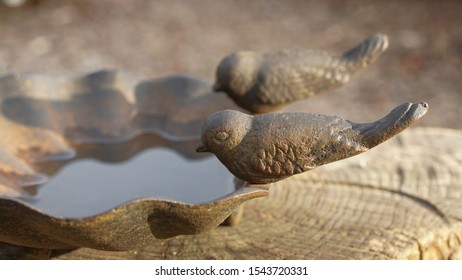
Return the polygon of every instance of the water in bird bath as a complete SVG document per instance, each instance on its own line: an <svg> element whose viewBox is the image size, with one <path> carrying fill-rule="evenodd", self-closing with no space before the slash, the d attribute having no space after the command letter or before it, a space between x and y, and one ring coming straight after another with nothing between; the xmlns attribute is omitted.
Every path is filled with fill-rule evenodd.
<svg viewBox="0 0 462 280"><path fill-rule="evenodd" d="M145 198L154 198L172 200L188 203L205 203L234 192L233 177L225 167L213 156L200 159L188 159L167 148L154 148L145 151L123 162L109 163L91 159L73 160L52 176L48 182L37 187L35 196L22 198L45 213L55 216L70 218L78 218L96 215L133 200Z"/></svg>

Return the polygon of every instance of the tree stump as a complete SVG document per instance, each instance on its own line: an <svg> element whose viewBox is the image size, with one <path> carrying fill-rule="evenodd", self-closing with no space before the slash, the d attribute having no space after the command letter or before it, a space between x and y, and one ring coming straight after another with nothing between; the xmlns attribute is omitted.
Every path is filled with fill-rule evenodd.
<svg viewBox="0 0 462 280"><path fill-rule="evenodd" d="M361 155L321 167L313 171L298 175L272 185L268 197L256 199L245 203L244 213L240 223L234 226L223 226L199 235L177 237L166 241L158 246L137 251L123 252L100 251L84 248L71 251L53 251L50 257L61 259L462 259L462 145L462 131L438 128L415 128L404 132L379 146ZM30 250L3 244L0 250L0 257L31 257ZM46 256L43 251L39 256Z"/></svg>

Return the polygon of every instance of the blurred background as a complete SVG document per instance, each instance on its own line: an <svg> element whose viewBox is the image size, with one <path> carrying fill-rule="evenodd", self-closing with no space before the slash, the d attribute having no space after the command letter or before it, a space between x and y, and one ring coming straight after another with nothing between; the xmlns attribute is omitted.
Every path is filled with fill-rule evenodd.
<svg viewBox="0 0 462 280"><path fill-rule="evenodd" d="M0 0L0 75L13 72L28 72L76 77L92 71L104 69L120 69L145 79L157 78L172 74L186 74L213 81L216 66L224 55L241 50L268 51L291 48L321 49L340 53L356 45L371 33L380 32L389 35L390 48L378 61L354 76L349 84L334 91L292 105L287 110L300 110L339 116L358 122L376 120L401 103L415 101L427 101L431 109L418 125L435 126L462 129L462 1L448 1L414 0L402 1L328 0L324 1L292 0L279 1L267 0L237 0L233 1L195 0L182 1L178 0L74 0Z"/></svg>

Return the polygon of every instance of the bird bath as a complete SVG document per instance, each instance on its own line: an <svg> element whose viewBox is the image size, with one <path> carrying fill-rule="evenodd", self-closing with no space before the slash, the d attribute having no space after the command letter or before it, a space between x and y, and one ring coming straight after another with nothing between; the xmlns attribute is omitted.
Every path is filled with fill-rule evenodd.
<svg viewBox="0 0 462 280"><path fill-rule="evenodd" d="M0 79L0 125L3 133L0 139L0 241L23 246L51 249L85 247L106 250L129 250L153 246L161 240L176 236L197 234L217 227L245 201L268 195L268 185L324 164L362 153L386 140L410 126L427 112L429 106L425 102L401 104L379 121L368 123L356 123L336 117L304 113L279 113L251 116L243 113L231 100L255 113L267 111L302 98L293 94L300 90L300 84L286 79L294 70L307 83L309 96L340 85L334 81L341 75L349 75L376 59L389 46L385 35L374 35L340 57L318 52L287 52L262 57L260 72L271 76L281 70L276 76L285 80L274 87L265 84L269 79L251 80L257 84L240 99L241 90L228 87L226 94L213 94L211 83L186 76L177 75L154 80L142 81L126 73L114 71L101 71L76 79L35 75L7 75ZM226 64L218 67L217 77L221 84L228 84L226 79L240 77L250 69L230 70L231 75L221 75L222 69L235 66ZM293 64L293 54L304 56L303 65ZM280 92L291 93L279 104ZM230 85L235 85L236 80L231 79ZM195 153L212 152L216 155Z"/></svg>
<svg viewBox="0 0 462 280"><path fill-rule="evenodd" d="M267 195L267 190L233 182L232 174L211 155L195 153L204 119L213 112L228 108L237 108L223 95L211 94L211 86L208 82L185 76L175 76L149 81L140 81L128 74L114 71L102 71L76 79L35 75L9 75L0 79L1 101L0 121L4 134L0 144L0 241L23 246L54 249L61 248L88 247L107 250L126 250L155 245L160 240L183 234L195 234L217 227L246 200Z"/></svg>

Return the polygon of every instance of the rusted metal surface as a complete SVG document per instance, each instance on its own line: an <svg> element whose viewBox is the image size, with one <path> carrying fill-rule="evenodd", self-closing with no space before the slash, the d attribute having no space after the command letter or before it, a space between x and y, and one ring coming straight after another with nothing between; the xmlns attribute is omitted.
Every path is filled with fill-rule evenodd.
<svg viewBox="0 0 462 280"><path fill-rule="evenodd" d="M102 71L76 79L35 75L9 75L0 79L0 100L1 104L0 125L3 136L0 141L0 241L23 246L42 248L64 248L87 247L106 250L126 250L156 245L158 241L178 235L193 234L212 229L220 224L244 201L266 195L268 190L240 185L235 192L207 203L192 204L155 198L144 198L121 205L115 205L111 211L80 218L70 218L48 214L27 202L27 186L42 183L48 179L35 168L42 161L56 161L55 171L70 161L81 158L92 158L105 161L122 161L150 147L164 147L172 149L184 157L194 159L202 156L193 151L199 140L201 127L205 118L217 110L236 107L225 97L211 94L211 83L185 76L172 76L157 80L141 81L123 72L111 71Z"/></svg>
<svg viewBox="0 0 462 280"><path fill-rule="evenodd" d="M30 75L9 75L0 79L1 103L0 126L5 134L0 143L0 241L23 246L51 249L86 247L107 250L127 250L156 245L157 241L180 235L195 234L212 229L225 221L244 201L267 195L269 187L258 185L272 183L327 163L343 159L361 153L386 140L409 126L426 113L429 106L425 103L409 103L399 106L381 120L366 124L358 124L335 117L303 113L282 113L252 116L239 112L239 108L224 95L213 94L211 83L186 76L172 76L156 80L142 81L125 73L114 71L101 71L76 79ZM91 158L116 162L129 158L148 147L166 147L176 151L186 158L197 158L203 155L193 153L195 144L200 142L201 137L202 143L197 152L212 151L232 174L245 181L236 180L234 192L205 203L188 203L167 199L143 197L113 206L109 211L97 212L78 218L57 214L50 214L30 204L27 199L27 187L44 183L49 178L40 172L38 162L58 162L52 167L55 172L74 159ZM338 57L319 52L281 52L268 60L268 69L285 65L270 80L283 87L295 86L282 92L293 94L297 84L282 70L299 71L313 88L298 89L307 92L308 96L348 80L350 74L375 60L388 46L386 36L378 34L370 37L357 47ZM290 63L302 57L310 57L308 61L320 61L315 73L301 65ZM261 113L258 102L252 103L251 108L236 102L240 107ZM238 214L228 219L225 223L234 224ZM285 99L285 103L298 100L293 96ZM245 69L239 69L247 77L253 76ZM270 102L272 111L281 104ZM264 92L271 100L271 92Z"/></svg>
<svg viewBox="0 0 462 280"><path fill-rule="evenodd" d="M198 147L197 152L211 152L237 177L249 182L259 184L272 183L334 161L344 159L362 153L395 135L411 125L428 111L428 106L425 102L403 104L397 107L386 116L376 122L361 124L354 123L338 117L304 113L276 113L252 116L237 111L227 110L218 112L208 118L204 125L202 133L202 144Z"/></svg>
<svg viewBox="0 0 462 280"><path fill-rule="evenodd" d="M333 54L324 51L310 50L285 50L272 53L261 53L246 51L234 53L224 58L220 63L216 72L216 81L213 88L218 92L224 92L240 106L253 113L265 113L277 110L295 101L305 99L325 91L334 89L348 82L353 74L376 60L388 48L388 39L386 35L380 34L374 34L367 38L360 44L340 55Z"/></svg>

